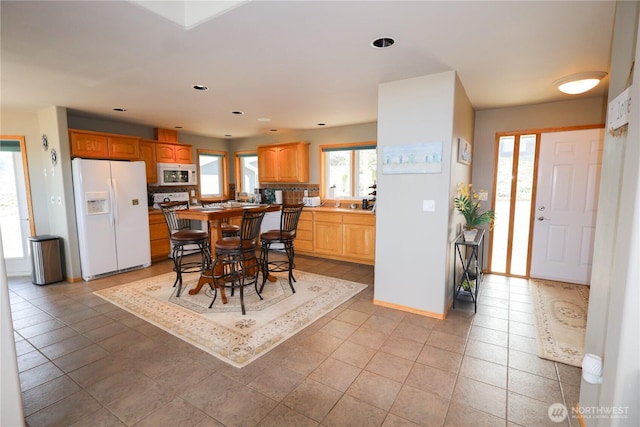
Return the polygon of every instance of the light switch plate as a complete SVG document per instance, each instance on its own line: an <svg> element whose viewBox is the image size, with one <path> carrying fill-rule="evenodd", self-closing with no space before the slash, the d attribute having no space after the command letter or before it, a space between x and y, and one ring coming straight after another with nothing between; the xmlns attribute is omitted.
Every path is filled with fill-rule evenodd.
<svg viewBox="0 0 640 427"><path fill-rule="evenodd" d="M423 211L428 212L434 212L435 210L435 200L423 200Z"/></svg>

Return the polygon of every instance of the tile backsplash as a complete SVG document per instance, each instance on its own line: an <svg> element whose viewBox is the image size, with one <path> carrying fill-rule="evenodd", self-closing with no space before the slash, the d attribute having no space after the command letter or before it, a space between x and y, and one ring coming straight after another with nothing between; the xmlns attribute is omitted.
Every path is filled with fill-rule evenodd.
<svg viewBox="0 0 640 427"><path fill-rule="evenodd" d="M283 203L288 204L301 203L304 196L304 191L307 190L310 197L319 196L319 184L305 184L301 183L289 184L276 183L272 184L262 184L261 188L276 190L282 190L283 194Z"/></svg>

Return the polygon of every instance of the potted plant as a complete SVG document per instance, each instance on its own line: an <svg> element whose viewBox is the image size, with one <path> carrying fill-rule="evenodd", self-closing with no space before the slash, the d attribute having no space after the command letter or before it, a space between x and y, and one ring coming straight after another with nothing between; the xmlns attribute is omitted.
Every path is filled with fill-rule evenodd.
<svg viewBox="0 0 640 427"><path fill-rule="evenodd" d="M480 226L487 224L492 228L495 220L495 212L492 210L481 211L481 201L478 192L474 191L472 183L467 185L459 182L457 190L457 194L454 200L454 206L463 216L465 220L464 233L466 241L474 241L477 230Z"/></svg>

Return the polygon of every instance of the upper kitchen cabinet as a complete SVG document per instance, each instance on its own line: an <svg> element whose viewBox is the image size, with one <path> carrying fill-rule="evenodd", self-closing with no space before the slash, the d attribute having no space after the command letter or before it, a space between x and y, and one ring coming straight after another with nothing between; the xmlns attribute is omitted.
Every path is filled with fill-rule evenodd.
<svg viewBox="0 0 640 427"><path fill-rule="evenodd" d="M71 157L123 160L138 160L140 156L139 147L140 138L136 137L70 129L69 134L71 149Z"/></svg>
<svg viewBox="0 0 640 427"><path fill-rule="evenodd" d="M155 140L163 142L178 142L178 132L175 130L158 128L154 128L154 132Z"/></svg>
<svg viewBox="0 0 640 427"><path fill-rule="evenodd" d="M260 183L279 182L309 182L309 143L305 142L294 142L282 144L262 146L257 146L259 179Z"/></svg>
<svg viewBox="0 0 640 427"><path fill-rule="evenodd" d="M175 143L158 142L156 145L156 161L159 163L176 163L189 164L193 163L192 146L183 144Z"/></svg>
<svg viewBox="0 0 640 427"><path fill-rule="evenodd" d="M140 160L143 160L145 163L146 171L147 183L157 183L156 151L156 141L146 141L144 140L140 142Z"/></svg>

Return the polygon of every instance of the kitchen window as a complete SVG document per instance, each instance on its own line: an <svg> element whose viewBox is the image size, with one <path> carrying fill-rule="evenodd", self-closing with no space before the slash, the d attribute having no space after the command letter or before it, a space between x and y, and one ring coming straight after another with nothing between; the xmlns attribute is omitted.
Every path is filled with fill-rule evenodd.
<svg viewBox="0 0 640 427"><path fill-rule="evenodd" d="M331 145L321 146L321 193L325 199L359 199L367 197L371 191L370 187L375 184L377 173L377 155L375 142L362 142L360 143Z"/></svg>
<svg viewBox="0 0 640 427"><path fill-rule="evenodd" d="M199 180L198 181L199 192L201 198L225 200L228 199L228 195L227 184L228 180L227 173L227 156L226 152L210 150L197 150Z"/></svg>
<svg viewBox="0 0 640 427"><path fill-rule="evenodd" d="M235 153L235 168L236 182L238 187L236 191L251 193L257 188L259 188L258 167L258 159L256 151L243 151Z"/></svg>

